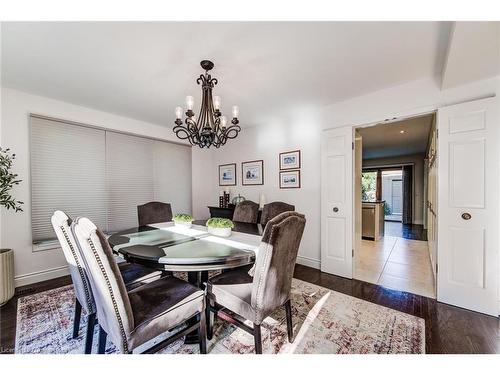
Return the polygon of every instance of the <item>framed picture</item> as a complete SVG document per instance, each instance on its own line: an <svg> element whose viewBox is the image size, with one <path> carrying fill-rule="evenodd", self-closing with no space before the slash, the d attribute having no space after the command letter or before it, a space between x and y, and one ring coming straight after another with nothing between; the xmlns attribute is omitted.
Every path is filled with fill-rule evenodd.
<svg viewBox="0 0 500 375"><path fill-rule="evenodd" d="M300 176L300 170L295 170L291 171L280 171L280 189L295 188L299 188L301 187Z"/></svg>
<svg viewBox="0 0 500 375"><path fill-rule="evenodd" d="M231 164L219 165L219 186L235 186L236 184L236 163Z"/></svg>
<svg viewBox="0 0 500 375"><path fill-rule="evenodd" d="M297 169L301 167L301 157L300 150L296 150L294 151L284 152L279 154L280 164L280 170L295 169Z"/></svg>
<svg viewBox="0 0 500 375"><path fill-rule="evenodd" d="M254 161L242 162L242 185L263 185L264 181L263 160L256 160Z"/></svg>

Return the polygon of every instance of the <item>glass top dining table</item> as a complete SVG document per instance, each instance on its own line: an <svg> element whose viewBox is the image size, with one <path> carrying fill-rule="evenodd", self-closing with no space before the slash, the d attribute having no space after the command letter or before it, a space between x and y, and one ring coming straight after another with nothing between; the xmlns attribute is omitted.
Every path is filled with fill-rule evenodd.
<svg viewBox="0 0 500 375"><path fill-rule="evenodd" d="M205 225L205 221L195 221L191 228L169 222L133 228L112 234L108 239L113 251L129 262L141 264L148 267L165 271L179 271L196 272L229 269L247 265L254 262L262 234L262 225L256 224L240 223L236 222L230 237L224 238L209 234Z"/></svg>
<svg viewBox="0 0 500 375"><path fill-rule="evenodd" d="M262 225L234 222L235 226L230 237L224 238L209 234L205 225L205 221L195 221L190 228L169 222L148 225L129 229L112 234L108 239L113 251L130 263L136 263L150 268L168 272L173 271L187 272L188 282L204 290L209 271L221 271L253 264L257 254L263 231ZM190 344L198 343L200 339L198 333L194 331L186 336L185 343Z"/></svg>

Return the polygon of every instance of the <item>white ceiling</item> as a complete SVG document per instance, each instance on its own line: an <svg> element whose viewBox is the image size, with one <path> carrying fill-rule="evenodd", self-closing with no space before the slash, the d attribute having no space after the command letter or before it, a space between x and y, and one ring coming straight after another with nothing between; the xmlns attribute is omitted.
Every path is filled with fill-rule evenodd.
<svg viewBox="0 0 500 375"><path fill-rule="evenodd" d="M446 89L466 83L495 76L500 74L500 22L456 22L453 27L444 71L442 83L442 88Z"/></svg>
<svg viewBox="0 0 500 375"><path fill-rule="evenodd" d="M450 23L438 22L287 22L236 23L182 22L81 22L77 23L47 22L3 23L2 28L2 85L130 117L172 127L174 107L183 104L185 95L195 95L195 112L199 105L200 90L194 81L202 71L198 62L206 58L215 62L214 76L220 79L215 91L223 99L223 112L229 113L232 104L239 104L241 125L255 125L299 106L323 105L410 81L441 74L449 38Z"/></svg>
<svg viewBox="0 0 500 375"><path fill-rule="evenodd" d="M385 123L374 126L357 129L362 138L363 159L368 159L393 157L425 153L432 124L434 113L429 115L421 116L390 123Z"/></svg>

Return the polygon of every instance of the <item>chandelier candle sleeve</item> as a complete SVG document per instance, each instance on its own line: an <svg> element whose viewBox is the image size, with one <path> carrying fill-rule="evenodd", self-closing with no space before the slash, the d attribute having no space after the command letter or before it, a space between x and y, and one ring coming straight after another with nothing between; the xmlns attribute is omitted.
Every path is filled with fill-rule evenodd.
<svg viewBox="0 0 500 375"><path fill-rule="evenodd" d="M221 114L221 97L212 95L213 88L218 84L218 80L212 77L209 71L215 66L212 62L204 59L200 64L206 73L200 75L196 81L198 85L201 85L202 90L201 107L199 113L196 117L193 110L194 106L194 99L191 95L186 97L186 108L185 117L182 116L182 108L178 107L175 110L176 118L173 130L178 138L189 141L191 145L197 145L201 148L208 148L211 146L218 148L224 145L228 139L232 139L236 138L241 130L238 117L239 111L238 106L233 106L232 111L232 121L228 124L227 118Z"/></svg>

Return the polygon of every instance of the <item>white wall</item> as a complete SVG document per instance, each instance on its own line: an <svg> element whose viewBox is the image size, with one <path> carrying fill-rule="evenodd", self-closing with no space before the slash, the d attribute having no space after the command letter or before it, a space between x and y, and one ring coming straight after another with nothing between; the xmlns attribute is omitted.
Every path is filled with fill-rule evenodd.
<svg viewBox="0 0 500 375"><path fill-rule="evenodd" d="M2 209L1 213L2 223L0 234L0 245L4 247L13 248L15 252L15 274L17 286L31 283L67 274L64 258L60 249L32 252L31 227L30 170L29 127L28 120L29 112L102 127L125 132L167 140L178 141L170 128L119 116L43 97L33 95L4 87L1 100L2 112L1 116L2 146L10 147L17 156L14 166L14 170L24 182L13 190L15 198L24 202L24 212L18 214Z"/></svg>
<svg viewBox="0 0 500 375"><path fill-rule="evenodd" d="M239 194L258 203L261 192L265 194L267 202L280 200L295 205L297 211L305 214L307 222L299 253L299 262L314 267L319 267L320 251L320 218L318 214L320 207L320 132L314 112L305 110L288 119L272 121L264 125L244 128L236 139L230 140L221 149L211 150L205 150L193 149L193 208L196 218L206 218L209 214L207 204L218 205L219 190L225 190L225 187L218 187L218 164L237 163L237 186L229 187L231 198ZM279 189L279 152L301 149L301 189ZM258 186L241 186L241 162L264 159L264 185ZM201 172L200 176L194 175Z"/></svg>
<svg viewBox="0 0 500 375"><path fill-rule="evenodd" d="M406 164L410 163L414 164L414 179L412 209L413 209L412 218L413 224L423 224L424 198L424 154L418 155L410 155L398 157L379 158L363 160L363 167L380 166L386 166L401 164Z"/></svg>
<svg viewBox="0 0 500 375"><path fill-rule="evenodd" d="M320 141L322 130L346 125L355 126L378 122L388 118L407 116L433 111L443 106L484 97L499 93L500 76L443 91L439 87L439 78L422 80L405 84L323 107L299 108L287 118L270 118L267 122L248 128L244 128L238 138L231 140L219 150L193 150L193 210L196 217L208 216L207 204L218 204L218 164L237 162L238 176L238 186L230 188L232 195L240 193L249 199L257 201L261 192L267 194L267 201L282 200L295 204L297 210L305 214L307 219L306 228L299 253L298 262L319 268L320 257ZM302 149L302 188L294 190L280 190L278 186L278 154L282 151ZM241 187L241 161L264 159L265 182L263 186ZM194 175L195 171L200 172L199 176Z"/></svg>

